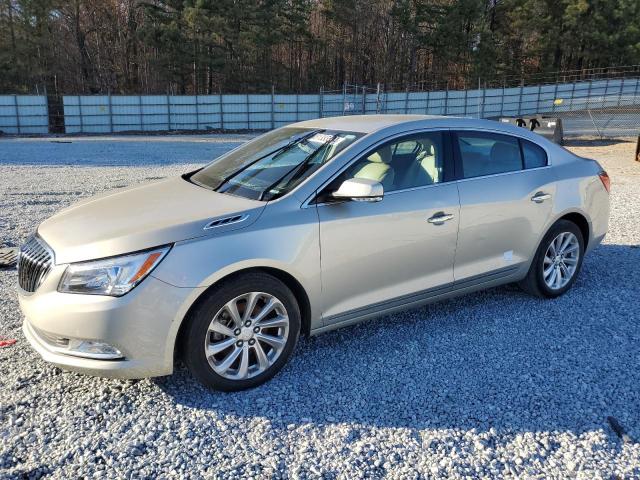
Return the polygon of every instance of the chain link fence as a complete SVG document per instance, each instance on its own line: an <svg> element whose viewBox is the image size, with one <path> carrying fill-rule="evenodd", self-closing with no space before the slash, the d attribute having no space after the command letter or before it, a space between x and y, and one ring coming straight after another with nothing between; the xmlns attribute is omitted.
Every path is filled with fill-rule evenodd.
<svg viewBox="0 0 640 480"><path fill-rule="evenodd" d="M563 118L564 138L579 137L616 138L636 137L640 135L640 103L636 98L636 103L617 107L599 107L597 101L586 110L559 112L557 118Z"/></svg>

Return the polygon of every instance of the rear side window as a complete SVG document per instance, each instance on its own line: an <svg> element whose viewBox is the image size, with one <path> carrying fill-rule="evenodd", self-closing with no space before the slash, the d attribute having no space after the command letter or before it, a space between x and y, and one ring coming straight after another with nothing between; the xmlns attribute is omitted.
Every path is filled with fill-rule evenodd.
<svg viewBox="0 0 640 480"><path fill-rule="evenodd" d="M521 140L522 150L523 155L524 159L524 165L526 169L542 167L547 165L547 157L546 153L542 148L535 144L526 140Z"/></svg>
<svg viewBox="0 0 640 480"><path fill-rule="evenodd" d="M461 160L462 174L463 178L471 178L481 176L521 170L523 165L518 139L510 136L483 132L458 132L457 139Z"/></svg>

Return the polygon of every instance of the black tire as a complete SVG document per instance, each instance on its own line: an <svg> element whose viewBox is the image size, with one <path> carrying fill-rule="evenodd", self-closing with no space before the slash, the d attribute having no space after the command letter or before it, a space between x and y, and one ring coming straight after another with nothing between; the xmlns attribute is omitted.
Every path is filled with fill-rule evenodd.
<svg viewBox="0 0 640 480"><path fill-rule="evenodd" d="M526 292L532 295L544 298L555 298L563 294L571 288L580 272L584 256L584 241L582 233L579 227L571 221L565 220L558 220L549 230L542 240L537 250L527 275L523 280L519 282L519 286ZM578 241L579 249L579 255L575 272L568 282L564 287L557 289L550 288L544 281L544 256L551 243L557 236L564 232L569 232L575 235Z"/></svg>
<svg viewBox="0 0 640 480"><path fill-rule="evenodd" d="M276 278L266 273L257 272L238 275L224 281L209 291L206 298L197 305L186 320L187 324L182 339L182 356L186 365L194 377L207 387L217 390L230 392L243 390L255 387L267 381L279 372L288 360L296 345L299 335L301 323L300 309L294 295L286 285ZM284 347L279 356L265 371L250 378L239 380L230 379L216 373L207 359L204 346L207 338L209 325L214 317L229 301L249 292L263 292L277 298L284 306L289 319L288 336Z"/></svg>

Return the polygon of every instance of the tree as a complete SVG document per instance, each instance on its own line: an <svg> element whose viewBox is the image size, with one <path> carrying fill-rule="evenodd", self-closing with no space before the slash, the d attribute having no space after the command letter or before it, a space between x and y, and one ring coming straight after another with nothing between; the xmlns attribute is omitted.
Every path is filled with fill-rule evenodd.
<svg viewBox="0 0 640 480"><path fill-rule="evenodd" d="M490 84L516 83L527 77L566 70L640 64L640 2L633 0L0 0L0 89L4 92L96 93L168 93L267 92L274 86L280 91L316 91L321 87L339 90L345 84L385 84L387 88L461 88L476 85L479 77Z"/></svg>

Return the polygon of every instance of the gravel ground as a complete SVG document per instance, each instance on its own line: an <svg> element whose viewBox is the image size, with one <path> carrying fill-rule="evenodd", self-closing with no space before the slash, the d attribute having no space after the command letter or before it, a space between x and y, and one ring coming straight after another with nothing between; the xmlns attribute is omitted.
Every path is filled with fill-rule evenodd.
<svg viewBox="0 0 640 480"><path fill-rule="evenodd" d="M19 339L14 346L0 348L0 478L76 477L123 478L447 478L640 478L640 247L640 165L632 161L634 145L627 143L575 143L574 152L599 159L613 180L611 226L606 242L586 258L581 276L570 293L552 302L531 298L511 285L397 314L302 341L287 368L267 385L243 393L225 394L204 390L181 368L171 377L136 381L99 379L61 371L43 362L28 346L20 330L21 318L15 294L16 271L0 271L0 336ZM245 139L237 136L129 139L71 139L72 144L53 144L48 140L0 140L0 244L18 245L38 223L62 207L97 192L183 172Z"/></svg>

